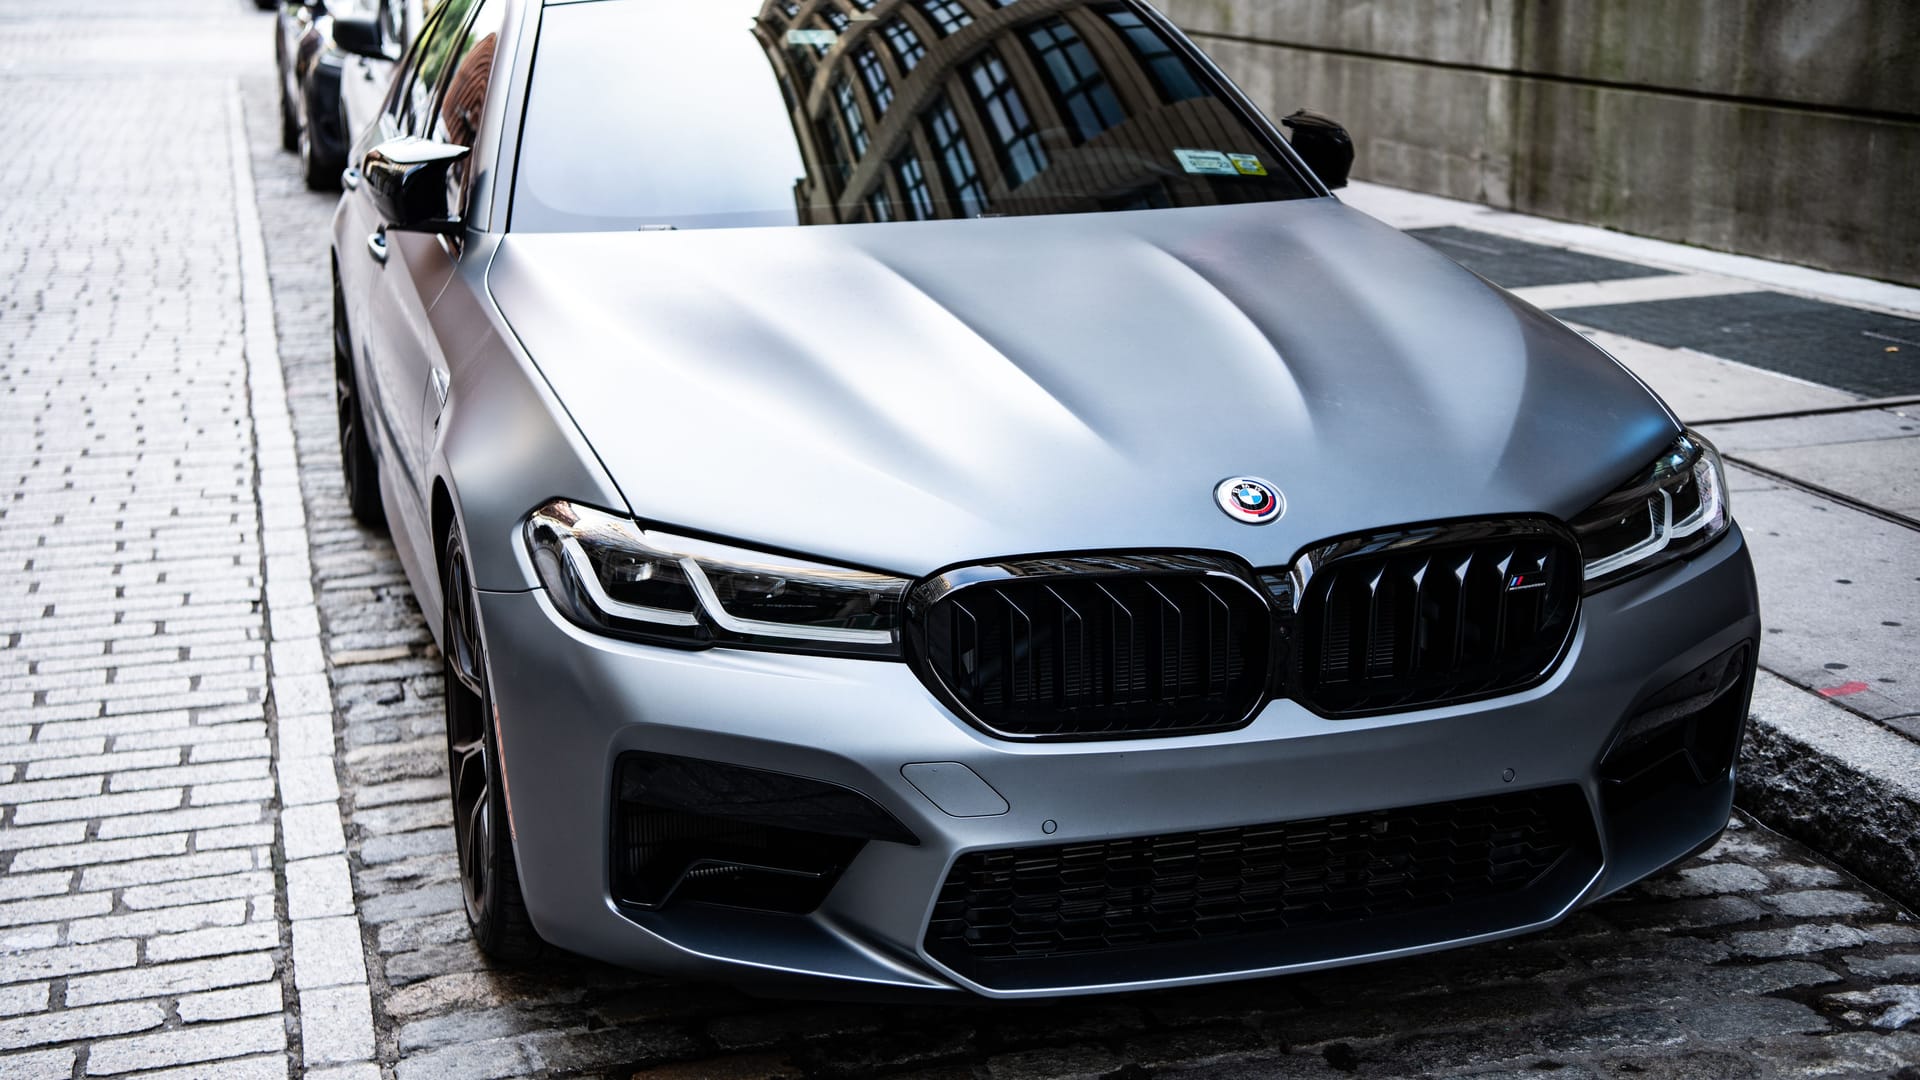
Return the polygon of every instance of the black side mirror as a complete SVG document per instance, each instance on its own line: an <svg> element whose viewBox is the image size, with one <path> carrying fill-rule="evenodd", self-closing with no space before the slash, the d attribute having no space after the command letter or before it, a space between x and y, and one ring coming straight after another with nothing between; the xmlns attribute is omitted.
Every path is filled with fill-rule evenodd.
<svg viewBox="0 0 1920 1080"><path fill-rule="evenodd" d="M1355 154L1351 136L1342 125L1320 114L1302 109L1283 119L1281 123L1291 131L1290 140L1294 149L1328 189L1338 189L1347 185Z"/></svg>
<svg viewBox="0 0 1920 1080"><path fill-rule="evenodd" d="M376 59L390 59L377 18L336 16L332 21L331 37L336 48L349 54Z"/></svg>
<svg viewBox="0 0 1920 1080"><path fill-rule="evenodd" d="M470 148L409 136L384 142L367 153L360 170L376 209L390 230L457 234L461 228L449 180L449 169L468 156Z"/></svg>

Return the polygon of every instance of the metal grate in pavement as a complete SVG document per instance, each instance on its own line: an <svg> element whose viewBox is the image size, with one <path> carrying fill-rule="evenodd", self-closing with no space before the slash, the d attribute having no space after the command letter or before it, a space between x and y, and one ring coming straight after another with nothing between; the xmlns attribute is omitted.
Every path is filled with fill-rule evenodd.
<svg viewBox="0 0 1920 1080"><path fill-rule="evenodd" d="M1756 292L1563 309L1552 312L1570 322L1669 347L1681 347L1868 396L1920 393L1920 321L1774 292Z"/></svg>
<svg viewBox="0 0 1920 1080"><path fill-rule="evenodd" d="M1670 275L1667 271L1464 228L1449 226L1410 230L1408 234L1496 284L1509 289Z"/></svg>

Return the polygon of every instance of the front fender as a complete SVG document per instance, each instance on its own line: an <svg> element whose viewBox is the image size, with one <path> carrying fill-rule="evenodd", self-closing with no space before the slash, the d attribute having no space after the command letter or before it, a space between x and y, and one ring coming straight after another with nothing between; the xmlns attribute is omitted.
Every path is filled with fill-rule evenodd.
<svg viewBox="0 0 1920 1080"><path fill-rule="evenodd" d="M432 423L428 501L434 508L436 533L446 526L459 528L477 586L486 591L525 591L539 586L520 536L527 513L552 498L563 497L618 510L626 506L614 484L493 303L486 289L486 271L499 238L470 233L458 272L428 314L449 364L446 402ZM437 634L441 601L436 552L419 552L423 581L414 582L423 611ZM443 492L449 520L441 520L441 496Z"/></svg>

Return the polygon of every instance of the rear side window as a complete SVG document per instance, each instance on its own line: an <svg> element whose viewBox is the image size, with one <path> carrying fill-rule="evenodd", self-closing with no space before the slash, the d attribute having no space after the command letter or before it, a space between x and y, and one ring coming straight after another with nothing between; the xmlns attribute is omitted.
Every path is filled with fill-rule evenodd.
<svg viewBox="0 0 1920 1080"><path fill-rule="evenodd" d="M1313 195L1258 118L1247 115L1158 22L1129 1L1024 4L1002 0L877 0L852 17L832 4L795 7L775 0L603 0L547 7L543 15L518 162L510 228L521 232L815 225L1165 208L1283 200Z"/></svg>

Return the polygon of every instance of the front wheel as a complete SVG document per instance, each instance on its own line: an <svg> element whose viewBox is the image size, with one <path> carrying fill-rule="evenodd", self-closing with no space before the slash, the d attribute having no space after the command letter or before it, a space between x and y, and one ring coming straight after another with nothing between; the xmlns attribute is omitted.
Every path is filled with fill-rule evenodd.
<svg viewBox="0 0 1920 1080"><path fill-rule="evenodd" d="M488 956L513 963L538 957L544 947L526 912L510 837L497 743L492 724L493 709L484 644L477 615L477 599L457 530L449 529L443 561L445 717L454 830L467 921L474 943Z"/></svg>

